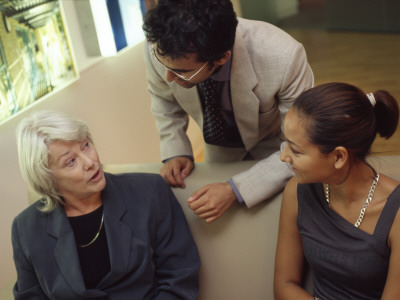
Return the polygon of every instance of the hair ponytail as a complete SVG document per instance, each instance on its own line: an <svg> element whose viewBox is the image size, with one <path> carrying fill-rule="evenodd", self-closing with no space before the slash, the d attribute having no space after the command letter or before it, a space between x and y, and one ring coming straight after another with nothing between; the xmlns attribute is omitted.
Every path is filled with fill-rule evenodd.
<svg viewBox="0 0 400 300"><path fill-rule="evenodd" d="M382 90L378 90L373 94L376 100L376 104L374 108L376 119L376 129L380 136L387 139L393 135L397 128L399 120L399 107L397 102L391 94L386 91Z"/></svg>

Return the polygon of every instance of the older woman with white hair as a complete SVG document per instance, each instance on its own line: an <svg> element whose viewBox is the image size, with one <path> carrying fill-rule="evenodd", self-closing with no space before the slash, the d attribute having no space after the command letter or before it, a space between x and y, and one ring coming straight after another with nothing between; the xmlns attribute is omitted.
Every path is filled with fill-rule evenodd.
<svg viewBox="0 0 400 300"><path fill-rule="evenodd" d="M43 197L16 216L12 226L12 239L15 263L18 277L13 291L16 299L196 299L198 290L198 274L200 263L197 250L180 206L168 185L159 175L138 173L111 175L104 172L87 126L83 122L61 114L49 112L41 112L23 120L17 131L18 152L21 172L28 184Z"/></svg>

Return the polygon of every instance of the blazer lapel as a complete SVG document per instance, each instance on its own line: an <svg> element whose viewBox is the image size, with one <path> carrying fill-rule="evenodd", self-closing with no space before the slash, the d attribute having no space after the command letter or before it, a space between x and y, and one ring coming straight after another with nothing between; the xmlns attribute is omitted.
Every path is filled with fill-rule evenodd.
<svg viewBox="0 0 400 300"><path fill-rule="evenodd" d="M57 238L57 243L54 251L54 255L58 265L64 278L72 289L77 293L81 295L85 292L86 288L84 282L81 272L78 254L77 252L74 234L63 209L58 207L49 215L47 233Z"/></svg>
<svg viewBox="0 0 400 300"><path fill-rule="evenodd" d="M105 189L102 194L104 209L104 224L106 232L110 258L111 270L99 284L99 288L106 286L122 277L126 275L128 271L132 257L133 250L132 249L132 245L133 231L121 221L127 210L119 191L115 188L111 178L106 178L107 184Z"/></svg>
<svg viewBox="0 0 400 300"><path fill-rule="evenodd" d="M245 43L238 30L233 51L233 59L231 69L230 85L232 98L232 104L234 111L240 113L235 113L235 120L244 143L247 150L251 149L258 142L259 130L259 101L253 91L258 82Z"/></svg>
<svg viewBox="0 0 400 300"><path fill-rule="evenodd" d="M181 106L193 119L199 126L201 129L203 126L203 116L201 104L197 88L197 86L187 89L188 88L183 88L176 84L177 83L172 83L170 86L172 89L174 95L178 102Z"/></svg>

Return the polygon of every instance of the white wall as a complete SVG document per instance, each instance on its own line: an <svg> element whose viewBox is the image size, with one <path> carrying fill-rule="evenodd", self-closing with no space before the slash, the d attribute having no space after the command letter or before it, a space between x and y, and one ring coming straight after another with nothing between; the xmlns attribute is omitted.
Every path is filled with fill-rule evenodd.
<svg viewBox="0 0 400 300"><path fill-rule="evenodd" d="M82 72L93 64L103 59L102 57L91 57L87 56L84 45L80 29L77 15L75 7L74 1L66 0L61 0L61 7L64 13L65 20L70 34L71 42L71 47L73 48L78 69Z"/></svg>

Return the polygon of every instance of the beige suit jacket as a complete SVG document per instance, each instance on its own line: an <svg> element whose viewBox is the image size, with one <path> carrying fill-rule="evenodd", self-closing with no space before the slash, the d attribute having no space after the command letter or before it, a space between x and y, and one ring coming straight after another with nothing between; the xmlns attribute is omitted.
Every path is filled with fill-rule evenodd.
<svg viewBox="0 0 400 300"><path fill-rule="evenodd" d="M205 144L205 161L221 162L242 160L250 154L253 158L261 161L251 168L231 177L248 208L272 196L281 190L293 174L288 166L280 161L280 145L282 141L281 126L284 116L299 94L313 85L313 76L303 46L282 30L270 24L264 22L239 19L234 46L230 79L232 102L236 123L246 148L227 148ZM152 111L155 117L161 141L161 156L163 160L172 157L182 155L192 155L192 147L186 132L190 115L202 129L203 123L203 115L197 88L184 89L175 83L165 81L165 67L151 54L149 45L146 46L145 57L147 74L152 102Z"/></svg>

